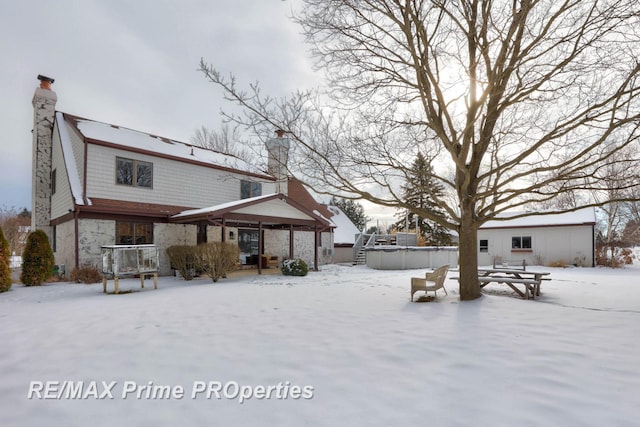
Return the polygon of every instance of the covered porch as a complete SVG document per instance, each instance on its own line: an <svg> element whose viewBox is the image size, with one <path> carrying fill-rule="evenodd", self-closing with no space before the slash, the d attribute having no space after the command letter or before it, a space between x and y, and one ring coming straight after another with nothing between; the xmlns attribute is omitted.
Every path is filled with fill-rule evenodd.
<svg viewBox="0 0 640 427"><path fill-rule="evenodd" d="M170 222L177 223L198 225L198 243L206 242L206 233L199 232L205 224L221 228L221 241L235 241L240 248L246 265L247 257L251 257L251 263L256 256L258 275L263 273L263 257L270 254L265 252L265 243L278 247L278 253L289 258L301 258L299 247L305 243L313 245L312 261L314 270L318 271L319 261L319 248L321 244L321 232L332 232L332 223L316 211L312 211L284 194L279 193L249 198L205 208L184 211L170 217ZM269 236L277 235L289 237L281 242L269 242ZM296 232L305 232L305 239L296 238ZM227 232L230 228L236 232ZM305 242L308 238L312 242Z"/></svg>

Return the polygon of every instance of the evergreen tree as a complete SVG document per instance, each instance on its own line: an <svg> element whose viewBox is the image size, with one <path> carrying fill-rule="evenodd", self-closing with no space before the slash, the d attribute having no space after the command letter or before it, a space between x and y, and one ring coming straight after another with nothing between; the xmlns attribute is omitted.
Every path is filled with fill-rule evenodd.
<svg viewBox="0 0 640 427"><path fill-rule="evenodd" d="M23 253L23 261L21 277L22 283L27 286L39 286L53 275L54 257L49 241L48 237L44 231L40 230L36 230L29 235L26 246Z"/></svg>
<svg viewBox="0 0 640 427"><path fill-rule="evenodd" d="M367 217L364 211L364 207L359 203L353 200L345 199L339 199L334 196L330 201L330 205L336 206L342 210L345 214L353 223L358 229L358 230L362 231L367 223L371 218Z"/></svg>
<svg viewBox="0 0 640 427"><path fill-rule="evenodd" d="M0 292L4 292L8 291L11 287L12 283L10 265L10 256L9 245L4 235L2 228L0 226Z"/></svg>
<svg viewBox="0 0 640 427"><path fill-rule="evenodd" d="M436 181L433 177L431 163L419 152L408 173L407 181L402 188L404 202L411 207L408 211L408 219L409 229L415 227L416 219L418 219L419 235L430 245L436 245L440 246L452 244L452 239L446 228L434 221L418 217L412 208L429 212L440 217L445 217L444 211L434 201L434 197L441 197L445 191L442 184ZM407 211L403 210L395 215L400 219L395 223L395 228L400 231L405 231L407 220Z"/></svg>

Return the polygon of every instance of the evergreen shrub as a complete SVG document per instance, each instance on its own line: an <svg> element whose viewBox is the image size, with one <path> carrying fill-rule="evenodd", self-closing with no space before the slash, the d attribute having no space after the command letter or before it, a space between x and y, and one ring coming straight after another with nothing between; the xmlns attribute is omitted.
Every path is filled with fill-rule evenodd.
<svg viewBox="0 0 640 427"><path fill-rule="evenodd" d="M5 292L10 289L12 284L10 264L10 259L11 255L8 242L5 237L2 229L0 226L0 292Z"/></svg>
<svg viewBox="0 0 640 427"><path fill-rule="evenodd" d="M48 237L44 231L37 230L29 234L23 254L23 260L21 278L22 283L27 286L38 286L53 276L54 258Z"/></svg>
<svg viewBox="0 0 640 427"><path fill-rule="evenodd" d="M308 272L308 266L306 262L301 259L296 258L284 260L282 266L281 270L283 275L298 276L306 276Z"/></svg>

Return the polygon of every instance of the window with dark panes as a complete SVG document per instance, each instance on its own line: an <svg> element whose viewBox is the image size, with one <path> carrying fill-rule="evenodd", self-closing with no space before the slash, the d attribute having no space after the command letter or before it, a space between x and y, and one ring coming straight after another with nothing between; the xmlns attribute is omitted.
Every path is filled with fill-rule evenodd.
<svg viewBox="0 0 640 427"><path fill-rule="evenodd" d="M120 158L116 158L116 181L118 184L129 185L133 185L133 160Z"/></svg>
<svg viewBox="0 0 640 427"><path fill-rule="evenodd" d="M258 254L259 233L258 230L238 230L238 245L240 252L250 254Z"/></svg>
<svg viewBox="0 0 640 427"><path fill-rule="evenodd" d="M243 199L260 196L262 195L262 187L261 183L243 180L241 182L241 199Z"/></svg>
<svg viewBox="0 0 640 427"><path fill-rule="evenodd" d="M153 168L152 163L140 161L136 161L136 186L143 187L151 188L153 180Z"/></svg>
<svg viewBox="0 0 640 427"><path fill-rule="evenodd" d="M197 242L195 242L199 245L200 244L207 243L208 239L207 232L207 228L208 224L206 222L202 222L197 224Z"/></svg>
<svg viewBox="0 0 640 427"><path fill-rule="evenodd" d="M122 245L145 244L153 244L153 223L148 223L116 222L116 244Z"/></svg>
<svg viewBox="0 0 640 427"><path fill-rule="evenodd" d="M488 252L488 240L484 239L480 239L482 240L479 240L479 251L482 252Z"/></svg>
<svg viewBox="0 0 640 427"><path fill-rule="evenodd" d="M532 247L532 240L531 236L513 236L512 239L512 249L531 249Z"/></svg>
<svg viewBox="0 0 640 427"><path fill-rule="evenodd" d="M149 162L135 160L117 157L116 160L116 184L135 186L139 187L152 188L153 184L153 164Z"/></svg>

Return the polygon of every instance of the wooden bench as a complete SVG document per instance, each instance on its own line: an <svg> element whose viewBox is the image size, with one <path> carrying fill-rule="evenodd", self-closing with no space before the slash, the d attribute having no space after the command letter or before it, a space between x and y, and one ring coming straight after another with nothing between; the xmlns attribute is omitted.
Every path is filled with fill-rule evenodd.
<svg viewBox="0 0 640 427"><path fill-rule="evenodd" d="M493 269L516 269L526 271L526 259L518 260L506 260L497 258L493 258Z"/></svg>
<svg viewBox="0 0 640 427"><path fill-rule="evenodd" d="M278 266L279 261L277 256L266 255L262 255L262 263L261 267L264 268L277 268Z"/></svg>

